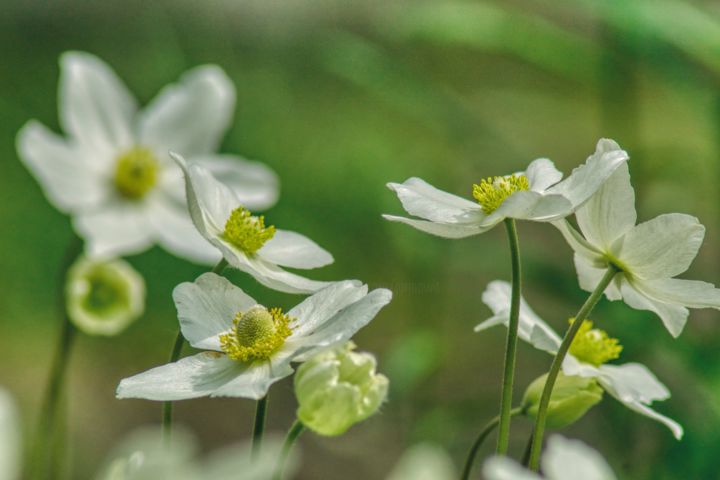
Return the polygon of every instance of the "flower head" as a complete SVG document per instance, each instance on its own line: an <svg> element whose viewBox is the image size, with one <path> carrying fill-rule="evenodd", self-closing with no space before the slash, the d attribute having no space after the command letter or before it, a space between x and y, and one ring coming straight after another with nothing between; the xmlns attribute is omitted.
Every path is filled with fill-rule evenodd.
<svg viewBox="0 0 720 480"><path fill-rule="evenodd" d="M593 328L591 324L587 324L590 328L585 327L585 338L576 338L571 346L571 352L566 357L562 366L563 373L569 377L577 376L585 378L595 379L606 392L632 410L666 425L678 440L683 436L683 429L677 422L651 409L650 404L655 401L667 400L670 396L670 392L645 366L638 363L628 363L617 365L605 363L597 364L599 359L606 361L616 358L619 353L618 342L608 337L606 333ZM525 301L521 297L518 334L520 338L537 348L552 354L556 353L561 343L561 339L550 326L537 316ZM506 281L492 281L483 292L483 301L495 314L475 327L475 331L481 331L499 324L508 326L511 297L511 287ZM575 357L572 352L573 347L581 353L581 358Z"/></svg>
<svg viewBox="0 0 720 480"><path fill-rule="evenodd" d="M574 260L581 288L592 292L608 267L620 270L604 293L609 300L622 300L632 308L651 311L659 316L670 333L676 337L682 332L689 313L688 308L720 308L720 290L706 282L672 278L686 271L697 254L704 237L705 229L695 217L682 214L666 214L636 225L637 216L634 204L634 194L627 165L623 165L612 174L608 180L587 203L576 211L579 233L565 219L554 223L574 250Z"/></svg>
<svg viewBox="0 0 720 480"><path fill-rule="evenodd" d="M210 396L226 396L258 399L263 397L273 383L293 373L292 362L304 362L320 351L347 341L361 328L371 321L375 316L391 299L392 293L384 288L368 292L367 286L354 281L337 282L309 297L284 314L278 310L267 309L222 277L212 273L205 273L192 283L182 283L175 288L173 294L183 335L192 346L206 351L122 380L117 390L117 398L143 398L153 400L176 400Z"/></svg>
<svg viewBox="0 0 720 480"><path fill-rule="evenodd" d="M95 56L80 51L62 54L59 101L60 122L66 136L58 136L35 120L28 122L17 135L17 148L20 158L37 179L50 202L60 210L71 215L74 228L86 241L86 251L90 256L116 257L145 251L156 243L178 256L201 263L215 264L219 256L195 231L187 215L182 174L179 168L166 154L171 149L181 151L219 176L247 208L262 209L274 205L278 194L278 182L275 174L262 164L248 161L236 156L215 154L223 134L230 124L235 106L235 88L224 71L212 65L198 67L184 74L178 83L165 87L145 109L139 111L136 101L111 68Z"/></svg>
<svg viewBox="0 0 720 480"><path fill-rule="evenodd" d="M142 276L123 260L92 260L81 256L69 269L66 284L66 306L69 317L73 324L85 333L93 335L117 335L142 315L145 305L145 284Z"/></svg>
<svg viewBox="0 0 720 480"><path fill-rule="evenodd" d="M612 140L601 139L598 143L595 153L582 165L573 170L569 177L561 181L562 175L549 159L538 159L530 163L526 171L504 176L488 178L473 186L473 196L478 203L438 190L419 178L410 178L401 184L389 183L388 187L396 193L408 213L421 219L382 215L388 220L404 223L431 234L448 238L461 238L482 233L490 229L507 218L545 222L555 221L571 214L586 202L620 164L625 163L629 156Z"/></svg>
<svg viewBox="0 0 720 480"><path fill-rule="evenodd" d="M328 282L314 281L288 272L281 267L308 269L324 266L333 262L333 256L308 238L298 233L277 229L273 226L266 226L264 217L253 216L242 204L234 192L214 178L210 171L197 164L186 162L182 156L170 153L185 173L188 206L193 223L202 236L221 252L226 261L232 266L252 275L258 282L270 288L288 293L311 293L328 286Z"/></svg>
<svg viewBox="0 0 720 480"><path fill-rule="evenodd" d="M353 425L375 414L386 398L389 384L387 377L376 373L376 360L371 354L354 352L355 343L349 342L324 352L319 353L300 366L294 378L295 391L299 406L296 417L307 427L320 435L333 436L340 435Z"/></svg>

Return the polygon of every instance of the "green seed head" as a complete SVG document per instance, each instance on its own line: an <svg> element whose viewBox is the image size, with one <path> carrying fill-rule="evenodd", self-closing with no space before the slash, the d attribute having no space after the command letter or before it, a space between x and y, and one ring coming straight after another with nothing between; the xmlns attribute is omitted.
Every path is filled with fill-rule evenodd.
<svg viewBox="0 0 720 480"><path fill-rule="evenodd" d="M275 308L270 310L258 305L244 313L240 312L235 316L231 332L220 336L221 348L231 359L243 362L251 362L257 360L266 360L284 344L285 340L292 332L289 326L290 317L282 313L280 309Z"/></svg>
<svg viewBox="0 0 720 480"><path fill-rule="evenodd" d="M115 186L118 192L123 196L129 199L141 199L157 184L158 178L159 164L153 152L149 149L142 147L134 147L117 158L116 167L114 179Z"/></svg>

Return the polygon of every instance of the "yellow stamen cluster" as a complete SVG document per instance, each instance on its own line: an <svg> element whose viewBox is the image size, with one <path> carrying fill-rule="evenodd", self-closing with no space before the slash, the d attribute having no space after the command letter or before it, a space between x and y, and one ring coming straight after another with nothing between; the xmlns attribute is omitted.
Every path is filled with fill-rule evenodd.
<svg viewBox="0 0 720 480"><path fill-rule="evenodd" d="M293 332L289 326L291 318L279 308L266 309L260 306L256 306L244 313L240 311L235 315L231 332L220 336L221 348L231 359L247 363L257 360L266 360L283 345L286 339Z"/></svg>
<svg viewBox="0 0 720 480"><path fill-rule="evenodd" d="M589 320L585 320L579 329L577 334L570 347L569 352L579 360L593 365L597 367L611 360L618 358L623 348L619 343L618 339L609 337L605 331L599 329L593 328L593 322ZM574 319L570 319L571 324Z"/></svg>
<svg viewBox="0 0 720 480"><path fill-rule="evenodd" d="M154 154L150 149L143 147L134 147L117 158L114 180L115 186L118 192L123 196L130 199L140 199L157 184L158 176L159 164Z"/></svg>
<svg viewBox="0 0 720 480"><path fill-rule="evenodd" d="M497 209L508 196L518 191L529 189L529 182L525 175L513 175L502 177L504 176L489 177L483 180L478 184L473 184L473 196L478 202L486 214L490 214Z"/></svg>
<svg viewBox="0 0 720 480"><path fill-rule="evenodd" d="M232 212L225 225L224 232L225 239L248 255L252 255L258 251L264 244L274 236L276 230L274 226L265 227L263 216L253 216L250 211L242 207L238 207Z"/></svg>

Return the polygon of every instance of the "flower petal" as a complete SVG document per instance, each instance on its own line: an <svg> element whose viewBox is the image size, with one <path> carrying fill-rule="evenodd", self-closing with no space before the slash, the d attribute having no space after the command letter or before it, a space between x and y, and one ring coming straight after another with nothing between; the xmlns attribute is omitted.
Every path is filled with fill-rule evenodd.
<svg viewBox="0 0 720 480"><path fill-rule="evenodd" d="M404 217L382 214L383 218L390 221L404 223L424 232L441 237L454 239L463 238L485 232L494 226L502 220L500 217L494 224L482 228L477 225L467 224L453 224L437 223L429 221L412 219Z"/></svg>
<svg viewBox="0 0 720 480"><path fill-rule="evenodd" d="M504 200L502 204L490 215L486 219L480 226L485 226L487 221L494 222L494 217L498 216L502 218L512 218L520 220L526 220L544 222L549 222L558 220L572 214L573 210L572 206L568 200L560 195L548 194L542 194L532 191L517 191Z"/></svg>
<svg viewBox="0 0 720 480"><path fill-rule="evenodd" d="M117 388L116 397L121 399L126 398L139 398L162 401L171 401L203 397L209 395L233 379L242 372L242 365L216 352L203 352L196 355L184 358L176 362L161 366L122 380Z"/></svg>
<svg viewBox="0 0 720 480"><path fill-rule="evenodd" d="M658 315L667 329L673 337L677 338L682 331L686 323L689 313L688 309L680 305L671 304L655 300L645 295L632 284L625 280L621 284L621 291L624 302L631 307L637 309L650 311Z"/></svg>
<svg viewBox="0 0 720 480"><path fill-rule="evenodd" d="M287 267L305 269L310 269L324 266L333 263L334 260L331 254L305 236L295 232L278 229L270 240L266 242L263 246L257 253L258 257L275 264Z"/></svg>
<svg viewBox="0 0 720 480"><path fill-rule="evenodd" d="M671 278L666 279L634 281L634 286L641 291L647 296L661 302L670 303L692 308L711 308L720 309L720 290L710 283L699 281Z"/></svg>
<svg viewBox="0 0 720 480"><path fill-rule="evenodd" d="M299 337L307 335L344 308L367 295L368 287L358 281L342 281L334 283L302 301L288 312L288 316L295 319L291 325L293 332L292 337Z"/></svg>
<svg viewBox="0 0 720 480"><path fill-rule="evenodd" d="M626 152L622 150L615 141L607 139L600 139L597 144L595 153L590 156L583 165L576 167L566 179L548 189L545 193L563 195L571 204L574 209L583 205L587 200L591 198L620 165L624 164L629 158Z"/></svg>
<svg viewBox="0 0 720 480"><path fill-rule="evenodd" d="M455 224L478 223L484 216L480 206L476 203L438 189L419 178L411 177L401 184L388 182L387 187L396 193L406 211L412 215L435 222Z"/></svg>
<svg viewBox="0 0 720 480"><path fill-rule="evenodd" d="M97 165L91 165L85 161L85 155L81 148L66 141L49 130L37 121L29 121L17 134L17 148L19 157L39 182L48 200L61 211L66 212L81 209L93 208L103 201L107 194L104 180L101 176Z"/></svg>
<svg viewBox="0 0 720 480"><path fill-rule="evenodd" d="M59 91L59 106L60 120L64 130L75 138L82 144L98 154L119 153L122 149L129 148L134 142L132 124L137 108L135 100L111 68L96 56L82 52L66 52L60 58L61 73Z"/></svg>
<svg viewBox="0 0 720 480"><path fill-rule="evenodd" d="M213 65L208 65L195 68L185 73L178 83L166 86L141 114L139 128L141 140L143 144L166 150L171 148L188 156L212 152L216 150L223 135L231 122L235 106L235 89L230 79L221 68Z"/></svg>
<svg viewBox="0 0 720 480"><path fill-rule="evenodd" d="M580 361L571 354L567 354L562 364L562 370L565 375L570 376L578 376L588 378L595 378L601 375L601 371L596 367L590 364Z"/></svg>
<svg viewBox="0 0 720 480"><path fill-rule="evenodd" d="M184 282L175 287L173 295L183 336L195 348L221 351L219 339L219 335L228 331L232 326L233 319L237 313L246 311L258 303L255 300L223 277L211 272L202 275L193 282Z"/></svg>
<svg viewBox="0 0 720 480"><path fill-rule="evenodd" d="M539 475L526 469L513 460L507 457L493 456L484 462L483 467L483 477L487 480L543 480Z"/></svg>
<svg viewBox="0 0 720 480"><path fill-rule="evenodd" d="M584 257L577 253L574 256L574 262L578 277L580 287L587 292L593 292L607 271L607 268L597 268ZM605 290L605 296L611 301L620 300L622 297L619 287L625 274L618 273Z"/></svg>
<svg viewBox="0 0 720 480"><path fill-rule="evenodd" d="M555 167L553 162L545 157L532 161L524 173L528 180L531 191L542 192L562 179L563 174Z"/></svg>
<svg viewBox="0 0 720 480"><path fill-rule="evenodd" d="M548 445L542 457L542 468L547 477L553 480L615 480L616 477L607 463L598 452L579 441L566 439L558 435L554 435L548 439Z"/></svg>
<svg viewBox="0 0 720 480"><path fill-rule="evenodd" d="M684 434L684 430L681 425L668 417L657 412L648 406L638 402L624 402L627 407L640 414L646 416L659 422L669 428L677 440L681 440Z"/></svg>
<svg viewBox="0 0 720 480"><path fill-rule="evenodd" d="M561 233L575 253L594 264L600 265L606 263L605 257L599 249L585 240L579 232L572 227L566 219L562 219L551 223L561 232Z"/></svg>
<svg viewBox="0 0 720 480"><path fill-rule="evenodd" d="M290 360L286 358L278 359L273 358L269 361L255 362L248 366L238 375L231 381L221 387L210 395L214 397L240 397L258 400L264 397L272 384L292 374L293 370L290 364Z"/></svg>
<svg viewBox="0 0 720 480"><path fill-rule="evenodd" d="M577 210L576 215L578 225L587 241L597 249L605 252L609 252L614 242L634 227L637 220L637 216L635 208L635 195L631 183L627 163L623 163L615 171L583 206Z"/></svg>
<svg viewBox="0 0 720 480"><path fill-rule="evenodd" d="M696 218L688 215L675 213L661 215L638 225L628 232L614 250L617 256L633 275L645 279L651 279L672 277L686 271L696 256L704 238L705 228Z"/></svg>

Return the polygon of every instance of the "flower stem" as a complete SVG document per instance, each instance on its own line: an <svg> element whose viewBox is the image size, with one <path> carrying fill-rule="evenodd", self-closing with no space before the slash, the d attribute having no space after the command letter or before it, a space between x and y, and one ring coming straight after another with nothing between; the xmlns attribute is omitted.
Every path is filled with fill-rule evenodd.
<svg viewBox="0 0 720 480"><path fill-rule="evenodd" d="M481 431L471 448L468 454L463 470L461 478L463 480L468 480L477 454L484 441L500 422L500 417L497 416L485 425L485 426ZM518 407L510 410L510 416L514 416L523 412L521 407Z"/></svg>
<svg viewBox="0 0 720 480"><path fill-rule="evenodd" d="M172 423L173 401L167 401L163 402L162 415L162 434L164 442L169 442L170 440L172 428ZM179 359L185 340L181 329L178 329L173 347L169 359L169 363L174 363ZM228 264L224 258L222 258L211 270L212 273L220 274Z"/></svg>
<svg viewBox="0 0 720 480"><path fill-rule="evenodd" d="M283 445L280 457L276 465L275 471L273 475L273 480L281 480L287 459L293 446L297 439L304 430L305 428L301 421L296 420L288 432Z"/></svg>
<svg viewBox="0 0 720 480"><path fill-rule="evenodd" d="M253 431L252 444L252 457L256 458L260 451L265 425L267 410L268 398L269 394L266 394L265 396L257 401L256 411Z"/></svg>
<svg viewBox="0 0 720 480"><path fill-rule="evenodd" d="M576 315L563 340L552 362L539 404L533 435L529 461L529 468L534 471L539 471L539 460L543 442L544 431L548 408L553 388L565 357L578 331L583 323L602 296L605 290L615 276L619 272L618 268L611 264L593 292L589 296Z"/></svg>
<svg viewBox="0 0 720 480"><path fill-rule="evenodd" d="M516 356L518 333L520 300L521 296L521 269L519 244L515 220L509 218L504 221L506 227L511 255L512 279L512 294L506 345L503 380L501 396L501 408L499 418L499 427L497 449L497 454L505 454L508 448L511 415L513 382Z"/></svg>

